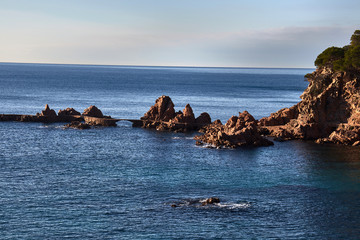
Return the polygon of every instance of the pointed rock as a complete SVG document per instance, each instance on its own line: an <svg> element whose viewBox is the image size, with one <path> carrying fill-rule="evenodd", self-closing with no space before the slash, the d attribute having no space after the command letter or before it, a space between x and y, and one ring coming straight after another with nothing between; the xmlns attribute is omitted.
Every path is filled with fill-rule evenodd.
<svg viewBox="0 0 360 240"><path fill-rule="evenodd" d="M95 117L99 118L103 118L104 116L100 109L99 109L95 106L91 105L89 108L85 109L82 115L84 116Z"/></svg>

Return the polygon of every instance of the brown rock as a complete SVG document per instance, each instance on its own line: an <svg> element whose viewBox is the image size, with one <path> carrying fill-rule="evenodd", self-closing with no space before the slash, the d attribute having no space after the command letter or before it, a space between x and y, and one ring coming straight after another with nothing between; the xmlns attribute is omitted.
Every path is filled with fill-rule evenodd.
<svg viewBox="0 0 360 240"><path fill-rule="evenodd" d="M333 142L333 143L353 145L357 140L359 133L357 129L360 124L360 79L358 73L342 72L336 72L327 67L320 67L311 74L307 75L310 84L301 96L302 101L290 108L282 109L266 118L260 119L259 124L268 130L262 133L267 133L271 136L284 140L295 139L310 139L315 140L319 143Z"/></svg>
<svg viewBox="0 0 360 240"><path fill-rule="evenodd" d="M175 117L175 112L174 105L170 97L166 96L163 95L156 100L155 105L153 105L150 109L141 119L142 120L163 121L168 121L173 118Z"/></svg>
<svg viewBox="0 0 360 240"><path fill-rule="evenodd" d="M192 109L190 105L188 104L187 104L184 109L183 112L178 112L176 116L172 119L171 118L171 122L178 123L183 123L191 125L194 125L195 123L195 117Z"/></svg>
<svg viewBox="0 0 360 240"><path fill-rule="evenodd" d="M192 108L188 103L182 111L175 112L174 105L170 97L166 96L162 96L157 99L155 103L145 115L139 119L142 120L142 126L140 123L132 126L141 126L145 128L154 128L160 131L189 132L187 131L199 130L203 126L212 121L208 113L202 113L196 120Z"/></svg>
<svg viewBox="0 0 360 240"><path fill-rule="evenodd" d="M59 110L58 112L58 116L60 117L64 116L68 116L81 115L81 113L72 108L67 108L63 110Z"/></svg>
<svg viewBox="0 0 360 240"><path fill-rule="evenodd" d="M222 125L222 124L221 120L218 119L214 121L213 124L218 125Z"/></svg>
<svg viewBox="0 0 360 240"><path fill-rule="evenodd" d="M211 118L209 114L206 112L204 112L199 115L201 116L199 116L195 119L195 123L200 127L210 124L211 124Z"/></svg>
<svg viewBox="0 0 360 240"><path fill-rule="evenodd" d="M225 125L213 124L207 126L203 128L204 135L198 135L193 138L199 142L210 144L216 147L224 147L235 148L241 146L266 146L273 145L273 143L260 135L260 130L257 126L257 121L253 117L253 116L246 111L242 112L244 113L239 113L239 117L233 116L229 119Z"/></svg>
<svg viewBox="0 0 360 240"><path fill-rule="evenodd" d="M41 116L51 117L55 117L57 116L55 111L52 109L51 110L48 104L46 104L44 111L43 109L40 115Z"/></svg>
<svg viewBox="0 0 360 240"><path fill-rule="evenodd" d="M95 106L91 105L89 108L85 109L82 115L84 116L88 116L93 117L102 118L104 117L103 114L100 109L99 109Z"/></svg>

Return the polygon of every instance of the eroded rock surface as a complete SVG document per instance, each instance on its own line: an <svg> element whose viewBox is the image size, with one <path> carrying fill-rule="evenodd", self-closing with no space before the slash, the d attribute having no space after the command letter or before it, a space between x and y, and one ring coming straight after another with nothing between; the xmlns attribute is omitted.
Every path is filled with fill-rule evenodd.
<svg viewBox="0 0 360 240"><path fill-rule="evenodd" d="M204 135L195 136L194 138L197 142L197 146L205 143L215 147L223 147L234 148L242 146L269 146L274 144L271 141L263 137L260 133L256 121L251 114L245 111L236 116L232 116L225 125L222 125L220 121L216 121L216 122L203 128Z"/></svg>
<svg viewBox="0 0 360 240"><path fill-rule="evenodd" d="M59 110L58 112L58 116L60 117L64 116L68 116L81 115L81 113L77 111L73 108L67 108L63 110Z"/></svg>
<svg viewBox="0 0 360 240"><path fill-rule="evenodd" d="M174 105L170 97L169 96L165 96L163 95L156 100L155 105L151 106L150 110L142 117L141 116L141 120L160 121L168 121L173 118L175 117L175 112Z"/></svg>
<svg viewBox="0 0 360 240"><path fill-rule="evenodd" d="M48 104L46 104L45 107L45 109L40 112L42 113L36 115L50 117L55 117L57 116L56 112L52 109L51 110Z"/></svg>
<svg viewBox="0 0 360 240"><path fill-rule="evenodd" d="M183 132L197 130L206 125L211 123L211 119L208 113L203 113L197 118L196 118L190 105L188 103L182 111L175 112L174 104L169 96L161 96L156 100L155 105L151 106L150 110L141 117L142 123L141 127L148 128L154 128L160 131L170 131ZM138 126L137 124L132 126Z"/></svg>
<svg viewBox="0 0 360 240"><path fill-rule="evenodd" d="M325 67L321 67L308 76L309 85L301 96L302 101L290 108L282 109L268 117L260 120L258 124L267 130L269 135L275 137L280 140L301 139L317 140L318 143L330 142L342 144L353 145L360 140L359 132L360 116L360 78L356 73L342 72L336 72L329 68Z"/></svg>
<svg viewBox="0 0 360 240"><path fill-rule="evenodd" d="M91 106L84 110L83 114L81 115L85 116L94 117L100 118L103 118L104 116L101 110L99 109L95 106L91 105Z"/></svg>

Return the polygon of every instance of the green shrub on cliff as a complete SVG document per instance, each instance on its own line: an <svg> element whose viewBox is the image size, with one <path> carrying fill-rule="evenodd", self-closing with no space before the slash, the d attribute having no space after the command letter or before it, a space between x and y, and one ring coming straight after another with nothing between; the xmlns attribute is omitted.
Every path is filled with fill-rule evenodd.
<svg viewBox="0 0 360 240"><path fill-rule="evenodd" d="M324 66L329 67L337 71L360 71L360 30L356 30L351 38L351 44L341 48L337 47L330 47L325 50L316 58L315 62L315 66L320 67Z"/></svg>
<svg viewBox="0 0 360 240"><path fill-rule="evenodd" d="M329 47L320 54L315 61L315 65L318 66L329 66L331 67L336 63L344 59L345 54L345 50L343 48L335 47Z"/></svg>

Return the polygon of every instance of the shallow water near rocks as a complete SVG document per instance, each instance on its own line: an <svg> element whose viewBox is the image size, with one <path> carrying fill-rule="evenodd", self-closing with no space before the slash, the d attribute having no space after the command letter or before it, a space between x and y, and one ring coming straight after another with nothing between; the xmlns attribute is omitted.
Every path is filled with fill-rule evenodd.
<svg viewBox="0 0 360 240"><path fill-rule="evenodd" d="M0 231L3 239L193 239L201 238L260 239L356 239L360 234L358 226L360 219L360 148L331 145L320 145L303 141L275 142L274 146L262 148L247 147L234 150L198 147L192 138L194 134L160 132L132 127L129 122L120 122L117 127L85 130L63 129L63 124L0 122ZM35 114L43 109L46 103L56 110L72 107L81 112L90 105L96 105L106 114L118 118L139 118L153 105L156 98L164 94L171 96L177 110L183 109L186 103L190 103L196 115L206 110L214 119L218 118L223 122L240 111L248 110L256 118L264 117L281 108L294 105L307 85L302 76L313 69L169 68L63 65L13 64L0 64L0 91L1 113ZM190 203L214 196L222 199L219 204L203 206ZM175 203L183 204L178 207L170 207Z"/></svg>

